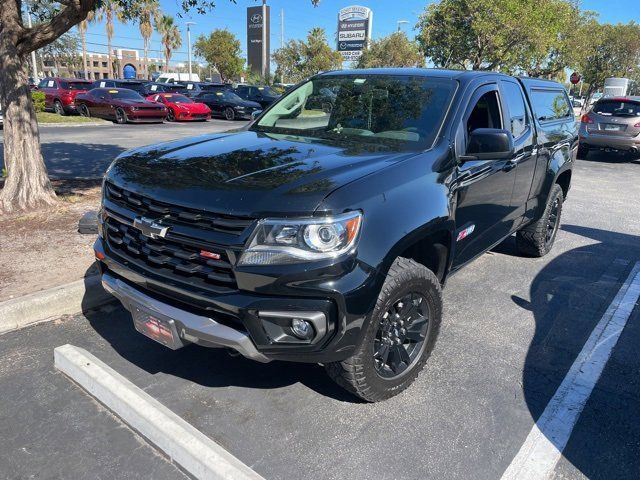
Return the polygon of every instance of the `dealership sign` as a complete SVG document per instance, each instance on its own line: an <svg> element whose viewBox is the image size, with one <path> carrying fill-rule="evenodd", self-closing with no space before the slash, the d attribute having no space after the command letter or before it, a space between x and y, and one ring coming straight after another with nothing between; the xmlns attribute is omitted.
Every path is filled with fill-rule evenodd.
<svg viewBox="0 0 640 480"><path fill-rule="evenodd" d="M372 11L368 8L360 6L352 6L343 8L339 11L338 22L338 28L337 49L341 54L344 61L357 61L366 47L371 38L372 16Z"/></svg>

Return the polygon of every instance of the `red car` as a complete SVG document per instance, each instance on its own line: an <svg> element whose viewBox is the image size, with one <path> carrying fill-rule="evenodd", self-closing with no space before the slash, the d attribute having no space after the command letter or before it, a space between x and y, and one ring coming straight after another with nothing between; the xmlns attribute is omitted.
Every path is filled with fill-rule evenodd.
<svg viewBox="0 0 640 480"><path fill-rule="evenodd" d="M58 114L63 115L76 112L77 108L75 101L76 96L89 90L93 82L81 79L50 77L44 79L38 84L37 89L45 94L45 109L52 109Z"/></svg>
<svg viewBox="0 0 640 480"><path fill-rule="evenodd" d="M198 103L182 94L168 93L159 93L145 97L150 101L161 103L167 108L167 121L177 121L198 120L205 121L211 118L211 111L209 107L203 103Z"/></svg>
<svg viewBox="0 0 640 480"><path fill-rule="evenodd" d="M76 104L81 115L88 117L97 117L111 120L122 125L129 122L136 123L162 123L167 116L167 110L163 105L149 101L133 90L122 88L97 88L76 97Z"/></svg>

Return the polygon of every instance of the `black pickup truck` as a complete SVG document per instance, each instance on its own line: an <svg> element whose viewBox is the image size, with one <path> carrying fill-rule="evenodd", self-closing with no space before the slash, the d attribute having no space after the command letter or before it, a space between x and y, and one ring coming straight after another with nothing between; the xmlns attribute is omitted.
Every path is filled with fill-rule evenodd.
<svg viewBox="0 0 640 480"><path fill-rule="evenodd" d="M569 189L578 141L577 129L567 93L559 83L492 73L422 69L379 69L330 72L318 75L292 89L241 131L189 138L129 151L119 156L105 174L99 238L94 246L104 285L132 313L135 329L173 349L190 344L225 348L261 363L276 360L321 363L336 382L367 401L381 401L401 392L414 381L433 348L443 315L441 289L449 276L514 233L518 250L526 256L541 257L552 249Z"/></svg>

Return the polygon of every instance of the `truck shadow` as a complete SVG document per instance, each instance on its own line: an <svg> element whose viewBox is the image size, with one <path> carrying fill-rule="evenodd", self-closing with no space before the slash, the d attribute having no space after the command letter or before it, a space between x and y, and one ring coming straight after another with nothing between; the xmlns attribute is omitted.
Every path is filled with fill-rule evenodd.
<svg viewBox="0 0 640 480"><path fill-rule="evenodd" d="M332 382L320 365L312 364L274 362L265 364L246 359L241 356L231 356L224 348L208 348L192 345L173 351L138 333L134 328L130 313L117 302L97 310L83 307L83 314L97 333L108 342L119 355L136 366L151 374L164 373L210 388L234 386L255 389L275 389L295 384L301 383L320 394L340 401L359 402L357 398L349 394Z"/></svg>
<svg viewBox="0 0 640 480"><path fill-rule="evenodd" d="M532 417L537 422L594 328L620 288L635 263L640 257L640 240L637 236L565 224L563 230L595 241L595 243L565 252L548 263L535 277L530 287L530 301L515 296L511 299L519 306L532 312L535 318L535 333L528 350L523 371L523 394ZM637 421L629 422L640 415L640 384L637 380L640 373L640 361L635 353L640 339L640 328L630 320L610 358L581 416L563 453L564 457L589 478L636 478L640 468L640 427ZM507 255L515 246L512 238L498 250ZM544 425L537 425L545 435Z"/></svg>

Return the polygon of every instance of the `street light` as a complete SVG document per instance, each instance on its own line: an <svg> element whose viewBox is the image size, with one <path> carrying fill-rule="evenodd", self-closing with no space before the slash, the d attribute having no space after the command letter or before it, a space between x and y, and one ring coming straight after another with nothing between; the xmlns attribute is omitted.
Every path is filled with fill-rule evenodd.
<svg viewBox="0 0 640 480"><path fill-rule="evenodd" d="M197 24L194 22L186 22L187 28L187 32L188 54L188 67L189 81L192 81L192 58L191 43L190 30L190 26Z"/></svg>
<svg viewBox="0 0 640 480"><path fill-rule="evenodd" d="M400 32L402 27L400 26L406 24L407 24L410 22L406 20L398 20L397 23L397 31Z"/></svg>

